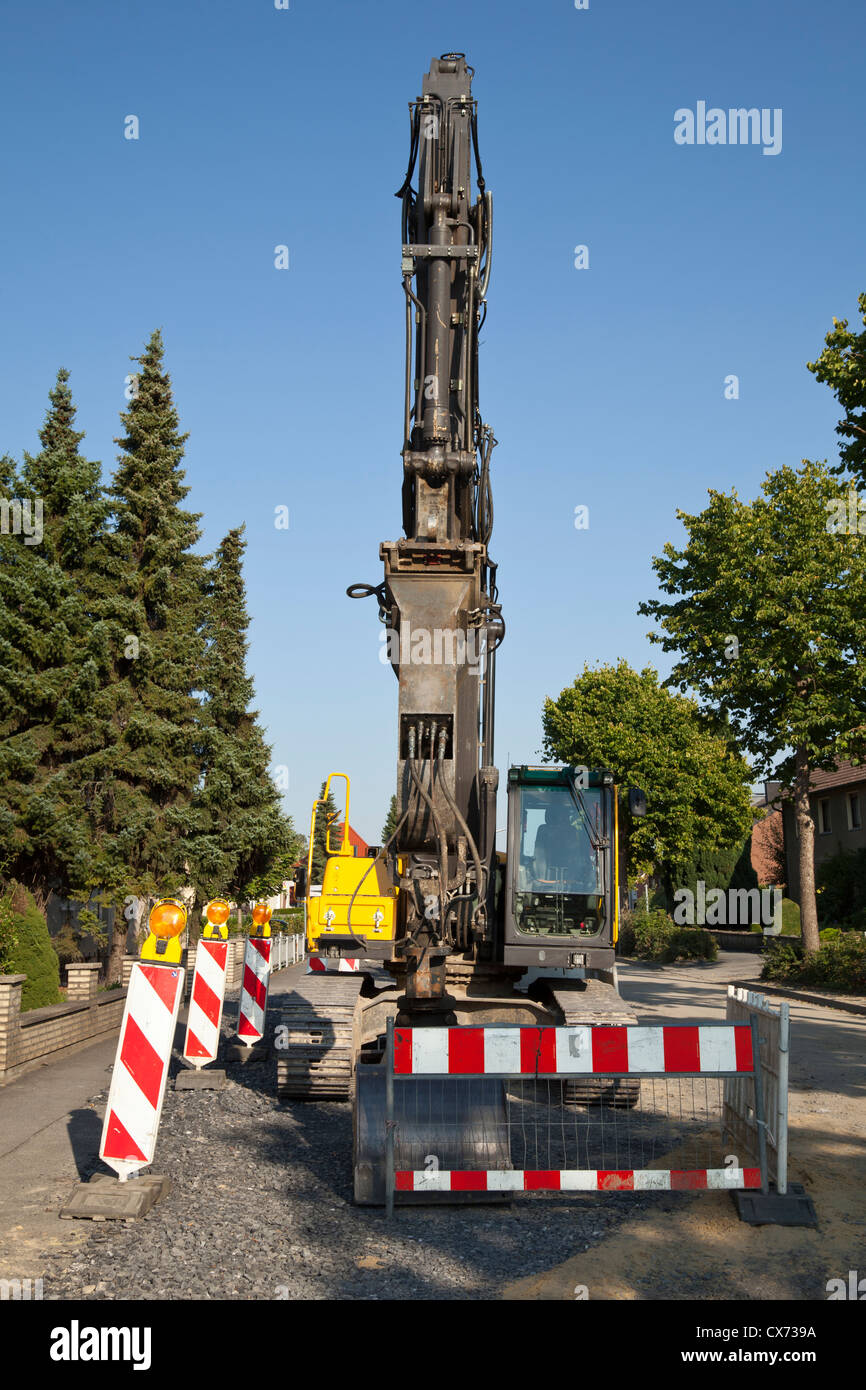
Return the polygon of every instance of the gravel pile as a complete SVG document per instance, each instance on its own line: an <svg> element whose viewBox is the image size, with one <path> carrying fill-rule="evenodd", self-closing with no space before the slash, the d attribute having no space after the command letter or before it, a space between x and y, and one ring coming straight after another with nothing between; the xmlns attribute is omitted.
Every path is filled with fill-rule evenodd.
<svg viewBox="0 0 866 1390"><path fill-rule="evenodd" d="M381 1209L352 1206L352 1107L347 1103L278 1102L274 1060L227 1069L229 1080L220 1092L175 1092L172 1085L181 1060L173 1057L153 1170L170 1178L173 1191L139 1222L91 1222L88 1242L49 1261L44 1272L45 1299L439 1299L495 1298L511 1280L538 1273L601 1241L609 1231L644 1208L692 1200L684 1194L581 1196L536 1195L496 1207L399 1208L389 1223ZM234 1023L236 1010L227 999L226 1015Z"/></svg>

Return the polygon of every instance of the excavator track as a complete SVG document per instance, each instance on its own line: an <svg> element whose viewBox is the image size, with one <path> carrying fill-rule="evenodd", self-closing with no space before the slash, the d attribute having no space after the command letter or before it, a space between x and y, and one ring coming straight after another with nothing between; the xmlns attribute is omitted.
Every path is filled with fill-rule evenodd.
<svg viewBox="0 0 866 1390"><path fill-rule="evenodd" d="M636 1011L621 998L614 983L598 979L588 979L585 989L550 985L550 993L562 1014L565 1026L595 1025L626 1026L638 1023ZM638 1104L640 1096L640 1080L632 1077L616 1078L591 1078L562 1082L562 1097L564 1108L573 1109L587 1105L603 1105L615 1108L633 1108Z"/></svg>
<svg viewBox="0 0 866 1390"><path fill-rule="evenodd" d="M307 974L285 1001L281 1011L281 1023L286 1030L277 1053L277 1093L281 1098L315 1100L350 1100L353 1094L359 1007L358 1001L364 982L363 975L335 974Z"/></svg>

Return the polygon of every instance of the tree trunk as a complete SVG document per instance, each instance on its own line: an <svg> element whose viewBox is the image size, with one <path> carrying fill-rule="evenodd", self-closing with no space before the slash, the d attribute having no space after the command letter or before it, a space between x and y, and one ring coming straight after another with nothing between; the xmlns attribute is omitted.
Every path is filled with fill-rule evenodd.
<svg viewBox="0 0 866 1390"><path fill-rule="evenodd" d="M202 936L203 924L203 908L204 904L200 901L197 893L195 899L189 910L187 926L189 937L189 943L190 947L197 943Z"/></svg>
<svg viewBox="0 0 866 1390"><path fill-rule="evenodd" d="M799 863L801 926L803 944L806 951L818 951L820 946L815 889L814 838L815 828L809 800L809 787L811 771L806 750L801 746L796 749L795 760L796 771L794 791L795 813L799 836Z"/></svg>
<svg viewBox="0 0 866 1390"><path fill-rule="evenodd" d="M122 964L126 949L128 922L122 907L115 906L109 953L106 969L106 982L109 985L122 982Z"/></svg>
<svg viewBox="0 0 866 1390"><path fill-rule="evenodd" d="M134 918L135 928L134 947L137 952L141 950L148 936L148 920L150 908L155 904L157 898L149 896L136 899L136 914Z"/></svg>

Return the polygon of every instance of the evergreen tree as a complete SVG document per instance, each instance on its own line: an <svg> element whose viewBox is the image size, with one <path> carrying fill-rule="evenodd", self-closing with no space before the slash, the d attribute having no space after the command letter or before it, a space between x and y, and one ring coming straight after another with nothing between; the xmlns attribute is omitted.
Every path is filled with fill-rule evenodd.
<svg viewBox="0 0 866 1390"><path fill-rule="evenodd" d="M138 361L137 391L121 418L125 433L116 441L122 450L110 490L114 524L101 553L103 584L96 610L110 666L109 677L95 698L92 714L99 748L81 769L81 786L99 853L83 887L100 887L106 900L119 905L129 893L146 897L177 890L187 882L187 847L196 825L192 801L203 765L199 700L204 652L203 630L207 575L205 559L192 550L200 537L199 516L181 507L188 493L181 464L187 435L181 434L169 378L164 369L162 334L155 331ZM119 978L126 931L114 932L108 978Z"/></svg>
<svg viewBox="0 0 866 1390"><path fill-rule="evenodd" d="M252 681L246 674L248 616L242 567L245 544L242 528L231 530L219 546L211 574L205 634L207 648L203 671L203 686L206 696L202 714L202 743L204 754L204 776L195 798L196 834L190 852L196 886L207 897L222 893L241 901L278 892L297 858L299 843L290 819L283 814L278 793L269 774L270 752L255 712L248 709L254 694Z"/></svg>
<svg viewBox="0 0 866 1390"><path fill-rule="evenodd" d="M327 843L327 833L329 825L333 826L331 837L331 848L336 848L339 842L339 836L336 828L339 823L339 811L333 799L333 795L329 792L326 802L317 806L316 812L311 869L311 883L322 885L326 859L328 858ZM319 793L319 802L325 797L326 782L323 782Z"/></svg>
<svg viewBox="0 0 866 1390"><path fill-rule="evenodd" d="M49 408L39 437L42 448L34 457L26 453L18 476L10 459L0 460L0 483L8 508L0 537L0 851L8 873L34 892L41 903L52 888L64 894L90 870L93 849L84 806L72 775L77 761L94 747L94 730L90 712L93 695L104 675L100 636L93 623L91 608L100 542L105 526L107 507L100 484L100 465L80 455L83 432L74 429L75 413L66 369L61 369L49 397Z"/></svg>
<svg viewBox="0 0 866 1390"><path fill-rule="evenodd" d="M719 849L708 849L701 846L690 863L685 866L678 878L677 888L687 888L696 896L698 881L703 882L706 891L719 888L726 893L733 888L750 890L758 887L758 878L751 864L751 834L737 845Z"/></svg>
<svg viewBox="0 0 866 1390"><path fill-rule="evenodd" d="M396 828L398 820L397 807L397 800L396 795L392 795L386 820L381 833L382 845L386 844Z"/></svg>

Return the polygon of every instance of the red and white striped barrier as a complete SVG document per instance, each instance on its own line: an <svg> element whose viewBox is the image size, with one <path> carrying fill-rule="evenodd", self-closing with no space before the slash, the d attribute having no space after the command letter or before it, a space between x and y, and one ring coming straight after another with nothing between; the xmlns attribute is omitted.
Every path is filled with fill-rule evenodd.
<svg viewBox="0 0 866 1390"><path fill-rule="evenodd" d="M241 1042L248 1046L263 1039L270 971L271 938L249 937L246 941L240 999L237 1035Z"/></svg>
<svg viewBox="0 0 866 1390"><path fill-rule="evenodd" d="M196 1069L217 1059L226 981L228 941L202 938L198 943L183 1055Z"/></svg>
<svg viewBox="0 0 866 1390"><path fill-rule="evenodd" d="M113 1071L99 1152L100 1158L118 1173L121 1181L126 1181L130 1173L150 1164L153 1159L177 1017L183 992L184 973L183 968L139 961L132 968Z"/></svg>
<svg viewBox="0 0 866 1390"><path fill-rule="evenodd" d="M634 1075L697 1074L732 1075L754 1071L751 1028L747 1025L701 1025L528 1027L397 1028L394 1033L394 1075L589 1075Z"/></svg>
<svg viewBox="0 0 866 1390"><path fill-rule="evenodd" d="M360 958L341 957L337 960L325 959L317 956L309 957L307 973L354 973L359 971L360 965Z"/></svg>
<svg viewBox="0 0 866 1390"><path fill-rule="evenodd" d="M430 1192L485 1191L492 1192L545 1190L580 1191L719 1190L738 1190L761 1187L761 1168L726 1167L721 1169L669 1170L467 1170L460 1171L416 1170L400 1170L395 1173L395 1189L399 1191Z"/></svg>

